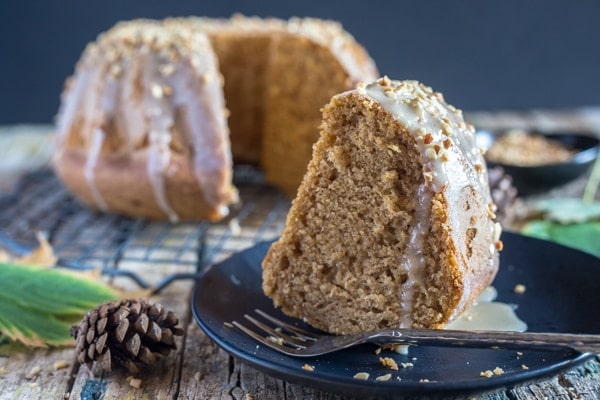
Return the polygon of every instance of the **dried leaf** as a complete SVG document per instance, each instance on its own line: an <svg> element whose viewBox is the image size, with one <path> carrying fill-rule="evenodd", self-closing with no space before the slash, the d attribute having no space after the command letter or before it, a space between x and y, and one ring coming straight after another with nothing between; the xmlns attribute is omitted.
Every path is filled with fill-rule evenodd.
<svg viewBox="0 0 600 400"><path fill-rule="evenodd" d="M86 312L101 303L118 298L116 293L101 281L94 281L60 269L8 263L0 263L0 323L0 332L15 341L19 341L28 346L36 347L55 346L73 343L69 333L71 324L81 319Z"/></svg>
<svg viewBox="0 0 600 400"><path fill-rule="evenodd" d="M36 232L36 236L39 244L39 246L30 253L26 255L15 260L16 264L22 264L35 265L47 267L51 267L55 265L58 259L54 253L53 249L43 234Z"/></svg>

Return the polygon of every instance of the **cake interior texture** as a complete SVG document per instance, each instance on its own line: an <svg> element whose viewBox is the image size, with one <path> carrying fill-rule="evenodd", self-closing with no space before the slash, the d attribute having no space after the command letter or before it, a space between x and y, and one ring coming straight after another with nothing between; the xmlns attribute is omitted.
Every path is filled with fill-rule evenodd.
<svg viewBox="0 0 600 400"><path fill-rule="evenodd" d="M472 134L457 110L448 108L438 94L415 82L397 82L383 78L369 86L335 96L324 109L320 137L315 146L311 162L291 209L281 238L272 245L263 263L263 289L285 313L304 320L319 329L339 334L366 332L389 327L416 327L441 328L465 309L492 280L497 270L498 226L494 223L491 202L485 180L485 165L480 155L463 153L476 151L460 141ZM401 112L393 109L393 104L400 104Z"/></svg>

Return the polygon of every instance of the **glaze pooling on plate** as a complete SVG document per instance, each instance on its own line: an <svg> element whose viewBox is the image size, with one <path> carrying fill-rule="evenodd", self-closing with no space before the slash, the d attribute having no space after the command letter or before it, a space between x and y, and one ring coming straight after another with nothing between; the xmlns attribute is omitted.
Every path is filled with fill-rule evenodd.
<svg viewBox="0 0 600 400"><path fill-rule="evenodd" d="M523 332L527 330L527 323L518 318L516 311L517 305L512 305L496 301L497 296L497 292L495 288L491 286L484 290L475 303L452 322L446 326L446 329L459 330L483 330L506 331L512 331Z"/></svg>
<svg viewBox="0 0 600 400"><path fill-rule="evenodd" d="M192 301L192 307L195 319L208 336L233 356L271 375L295 383L313 386L332 392L350 394L354 396L396 396L407 393L456 392L483 390L510 385L558 372L588 359L591 355L581 354L568 350L550 351L479 349L412 346L407 354L399 354L389 350L376 354L377 345L364 345L308 360L286 356L260 345L236 329L228 328L225 322L243 319L243 315L259 308L270 314L308 330L312 329L301 322L285 316L278 310L273 309L271 300L264 296L261 286L261 263L270 243L261 243L210 267L198 282ZM581 333L600 333L600 319L589 318L588 306L600 303L600 260L590 255L555 244L506 232L501 239L506 245L502 255L500 271L493 284L498 292L498 300L508 304L518 304L517 315L528 323L528 330L535 332L547 331ZM404 362L408 367L393 371L380 364L379 357L392 357L400 366ZM480 372L501 367L505 373L489 378L481 377ZM357 380L352 377L359 372L369 372L369 380ZM527 286L527 291L520 294L514 291L516 283ZM391 380L376 382L376 377L392 373ZM314 367L313 371L302 369L305 362Z"/></svg>

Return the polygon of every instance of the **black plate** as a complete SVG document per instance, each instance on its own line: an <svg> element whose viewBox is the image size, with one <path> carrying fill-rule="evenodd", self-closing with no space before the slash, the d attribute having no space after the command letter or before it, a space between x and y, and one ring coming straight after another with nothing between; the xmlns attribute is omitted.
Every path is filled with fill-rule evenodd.
<svg viewBox="0 0 600 400"><path fill-rule="evenodd" d="M513 185L517 188L519 195L526 196L540 193L565 184L572 181L587 172L593 164L598 155L600 148L600 140L589 134L561 133L556 132L550 133L536 132L559 142L571 149L577 150L576 154L567 162L535 166L522 166L500 163L486 160L489 167L499 166L503 167L506 173L513 177ZM489 149L496 139L503 135L508 131L494 131L478 130L477 135L478 143Z"/></svg>
<svg viewBox="0 0 600 400"><path fill-rule="evenodd" d="M374 353L375 345L367 344L328 355L305 359L286 356L257 343L234 328L227 327L224 323L234 320L243 321L242 315L259 308L305 328L303 323L286 317L273 308L271 300L264 296L261 287L261 263L270 243L261 243L209 268L198 282L192 300L192 308L196 321L208 336L232 355L274 376L296 383L313 386L334 392L387 397L414 392L418 393L484 390L500 386L508 386L563 370L586 359L590 356L567 350L555 351L524 351L522 355L513 350L428 347L411 347L408 355L401 355L387 351L381 353L394 358L398 362L412 362L415 366L394 371L384 368L379 362L379 356ZM589 333L600 333L600 318L591 315L600 303L600 259L560 245L506 232L503 236L505 247L501 257L501 269L494 283L499 295L499 301L518 305L517 314L528 323L529 331L547 331ZM502 367L504 374L490 378L480 377L480 372ZM374 377L392 372L393 380L376 383ZM370 379L365 381L352 379L357 372L370 372ZM526 285L527 291L519 296L513 292L514 286L519 283ZM315 367L312 372L301 369L305 363Z"/></svg>

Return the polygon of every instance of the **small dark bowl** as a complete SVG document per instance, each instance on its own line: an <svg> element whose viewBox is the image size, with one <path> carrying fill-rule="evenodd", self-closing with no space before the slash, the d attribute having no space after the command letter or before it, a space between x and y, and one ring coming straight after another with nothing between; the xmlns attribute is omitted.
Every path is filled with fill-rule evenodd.
<svg viewBox="0 0 600 400"><path fill-rule="evenodd" d="M600 139L589 134L553 132L528 131L532 133L540 133L547 137L560 142L566 147L578 151L569 161L558 163L535 166L520 166L494 162L486 159L488 167L501 166L513 179L513 185L517 188L519 196L528 196L547 191L572 181L586 173L593 164L598 155L600 148ZM477 141L480 146L489 149L494 142L509 130L499 131L477 130Z"/></svg>

